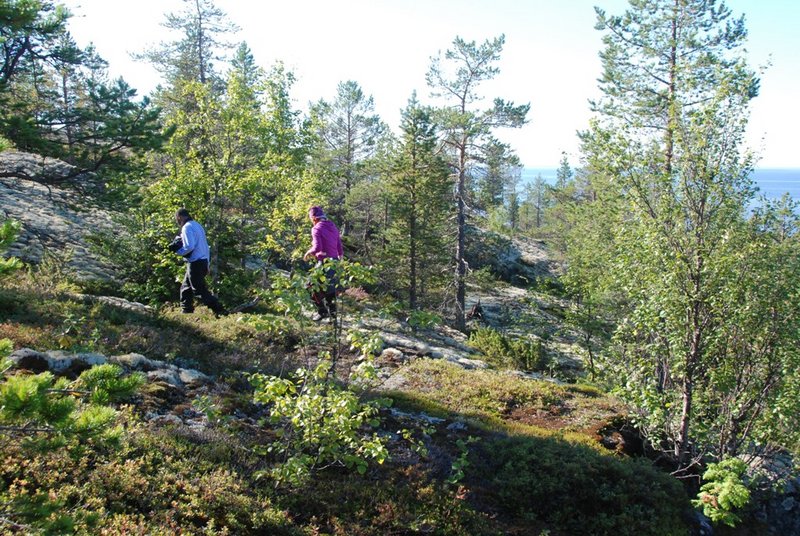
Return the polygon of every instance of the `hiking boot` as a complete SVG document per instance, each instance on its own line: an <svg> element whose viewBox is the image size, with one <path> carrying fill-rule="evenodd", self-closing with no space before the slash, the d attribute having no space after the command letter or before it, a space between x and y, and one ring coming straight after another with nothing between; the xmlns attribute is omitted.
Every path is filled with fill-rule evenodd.
<svg viewBox="0 0 800 536"><path fill-rule="evenodd" d="M228 316L230 313L228 310L223 308L223 309L214 312L215 318L219 318L224 316Z"/></svg>
<svg viewBox="0 0 800 536"><path fill-rule="evenodd" d="M312 318L313 322L318 322L328 317L328 314L326 313L317 312Z"/></svg>
<svg viewBox="0 0 800 536"><path fill-rule="evenodd" d="M194 313L194 309L193 308L189 309L185 308L180 311L184 314L190 314Z"/></svg>

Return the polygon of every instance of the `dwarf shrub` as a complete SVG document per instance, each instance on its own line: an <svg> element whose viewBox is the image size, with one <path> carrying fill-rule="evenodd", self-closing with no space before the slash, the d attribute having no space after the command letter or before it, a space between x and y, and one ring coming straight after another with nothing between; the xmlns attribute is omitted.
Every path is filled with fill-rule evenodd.
<svg viewBox="0 0 800 536"><path fill-rule="evenodd" d="M512 367L526 371L540 371L546 369L547 361L541 340L519 339L512 338L493 329L481 327L472 333L469 340L471 345L485 354L488 360L493 364L505 367Z"/></svg>
<svg viewBox="0 0 800 536"><path fill-rule="evenodd" d="M496 491L498 504L512 514L524 518L542 521L566 534L662 536L687 534L682 515L690 509L689 502L680 484L670 476L660 472L645 461L619 459L584 446L550 437L513 437L488 441L480 450L474 449L475 457L467 478L486 479Z"/></svg>

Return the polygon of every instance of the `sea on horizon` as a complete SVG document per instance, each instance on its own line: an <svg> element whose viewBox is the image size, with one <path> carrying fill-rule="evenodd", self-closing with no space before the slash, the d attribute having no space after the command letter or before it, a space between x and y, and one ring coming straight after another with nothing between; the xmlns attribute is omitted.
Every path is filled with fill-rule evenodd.
<svg viewBox="0 0 800 536"><path fill-rule="evenodd" d="M788 193L795 200L800 200L800 168L758 168L753 171L752 177L759 191L756 197L764 197L768 199L777 199ZM523 168L521 178L522 185L533 181L539 174L549 184L555 183L557 168Z"/></svg>

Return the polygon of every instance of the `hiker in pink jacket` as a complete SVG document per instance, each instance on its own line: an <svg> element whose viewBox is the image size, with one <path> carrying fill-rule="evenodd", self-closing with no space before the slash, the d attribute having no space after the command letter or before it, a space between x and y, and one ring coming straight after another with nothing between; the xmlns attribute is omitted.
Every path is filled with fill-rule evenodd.
<svg viewBox="0 0 800 536"><path fill-rule="evenodd" d="M309 209L309 218L314 224L311 232L312 242L311 247L304 256L304 260L308 261L312 257L317 260L318 266L326 259L340 260L343 256L343 249L339 231L335 224L328 219L320 206L314 206ZM314 318L315 322L327 317L336 318L336 276L334 268L325 272L328 280L328 286L324 291L312 292L312 299L317 307L318 312Z"/></svg>

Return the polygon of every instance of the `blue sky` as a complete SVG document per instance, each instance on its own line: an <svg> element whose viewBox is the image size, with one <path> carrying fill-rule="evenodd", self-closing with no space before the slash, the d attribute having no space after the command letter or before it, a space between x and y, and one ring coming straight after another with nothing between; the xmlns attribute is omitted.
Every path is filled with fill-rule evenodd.
<svg viewBox="0 0 800 536"><path fill-rule="evenodd" d="M258 63L266 68L280 59L299 77L293 93L297 108L305 109L309 101L333 98L339 81L354 80L375 99L376 111L395 129L399 123L400 112L415 89L423 103L429 94L424 77L433 55L448 48L456 36L479 42L505 33L506 39L498 78L484 85L485 95L531 104L530 123L521 129L501 132L499 137L513 146L526 167L556 167L564 150L574 165L578 163L578 143L574 132L585 128L590 116L587 100L597 95L601 34L594 29L596 4L611 14L622 14L628 0L217 0L216 4L242 29L230 40L249 43ZM800 31L800 2L793 0L727 0L735 14L745 13L749 34L748 49L752 67L772 64L762 75L761 96L753 103L748 144L761 155L760 167L800 167L796 130L800 124ZM182 0L69 0L64 2L74 14L70 27L79 44L94 43L101 55L110 62L111 75L122 76L145 95L158 84L158 75L150 66L131 60L129 55L170 37L160 25L164 13L181 11Z"/></svg>

